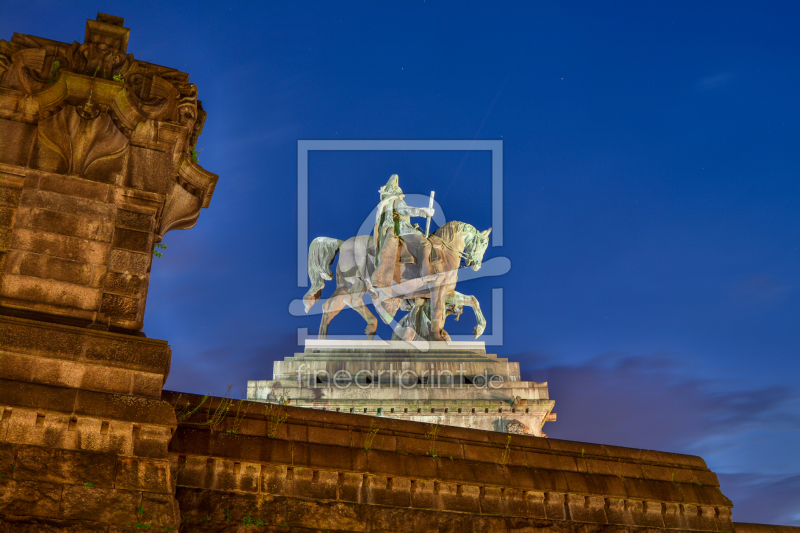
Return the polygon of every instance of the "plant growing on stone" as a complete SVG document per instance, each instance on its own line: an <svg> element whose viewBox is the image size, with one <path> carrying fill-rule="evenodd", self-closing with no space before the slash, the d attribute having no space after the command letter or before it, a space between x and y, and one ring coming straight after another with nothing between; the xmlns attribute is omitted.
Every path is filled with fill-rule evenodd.
<svg viewBox="0 0 800 533"><path fill-rule="evenodd" d="M365 438L365 443L363 447L364 451L369 451L378 432L379 432L379 428L374 428L374 421L370 421L370 429Z"/></svg>
<svg viewBox="0 0 800 533"><path fill-rule="evenodd" d="M209 402L206 412L206 420L195 422L188 422L187 419L199 410L202 405L204 405L209 396L205 395L200 403L192 410L189 401L183 408L179 408L180 394L176 403L176 417L179 423L204 426L208 426L210 431L215 431L225 418L232 405L234 400L227 398L233 385L229 385L225 395L220 401L216 408L212 410L213 403Z"/></svg>
<svg viewBox="0 0 800 533"><path fill-rule="evenodd" d="M190 157L193 162L198 162L198 158L201 153L204 149L196 150L195 146L191 146L189 147L190 151Z"/></svg>
<svg viewBox="0 0 800 533"><path fill-rule="evenodd" d="M245 531L250 525L257 529L265 524L264 519L260 518L254 519L251 517L253 510L251 510L245 516L242 521L242 523L245 527Z"/></svg>
<svg viewBox="0 0 800 533"><path fill-rule="evenodd" d="M159 243L155 244L154 243L153 254L153 255L159 258L163 258L163 254L156 249L158 248L163 249L167 249L167 245Z"/></svg>
<svg viewBox="0 0 800 533"><path fill-rule="evenodd" d="M267 421L267 437L273 439L274 439L277 434L279 427L287 420L289 416L283 408L275 404L268 404L265 408L265 417Z"/></svg>
<svg viewBox="0 0 800 533"><path fill-rule="evenodd" d="M436 444L436 439L441 426L437 425L431 425L429 430L424 437L430 441L430 443L428 455L433 458L438 457L435 450Z"/></svg>
<svg viewBox="0 0 800 533"><path fill-rule="evenodd" d="M213 432L222 422L225 418L233 402L234 401L227 397L233 385L229 385L225 395L220 401L213 413L211 411L211 405L210 403L207 412L207 421L204 423L209 426L210 431Z"/></svg>
<svg viewBox="0 0 800 533"><path fill-rule="evenodd" d="M51 70L50 84L53 84L55 76L58 74L58 70L61 64L60 61L56 60L53 64L52 71Z"/></svg>
<svg viewBox="0 0 800 533"><path fill-rule="evenodd" d="M117 74L113 76L113 80L121 83L125 83L123 82L125 81L121 74Z"/></svg>
<svg viewBox="0 0 800 533"><path fill-rule="evenodd" d="M501 460L500 464L504 466L507 462L509 458L510 454L510 444L512 437L508 436L504 451L501 455Z"/></svg>
<svg viewBox="0 0 800 533"><path fill-rule="evenodd" d="M234 419L232 429L226 431L225 433L237 435L243 421L244 416L245 412L241 410L244 400L240 400L237 409Z"/></svg>
<svg viewBox="0 0 800 533"><path fill-rule="evenodd" d="M204 395L200 403L192 410L190 402L188 399L186 405L182 408L179 407L180 399L183 394L179 394L178 398L175 405L176 414L177 422L180 423L185 422L189 418L196 412L197 412L209 397L209 395Z"/></svg>
<svg viewBox="0 0 800 533"><path fill-rule="evenodd" d="M144 513L144 509L143 505L136 506L137 523L132 525L136 528L141 529L150 529L152 525L148 524L141 523L141 519Z"/></svg>

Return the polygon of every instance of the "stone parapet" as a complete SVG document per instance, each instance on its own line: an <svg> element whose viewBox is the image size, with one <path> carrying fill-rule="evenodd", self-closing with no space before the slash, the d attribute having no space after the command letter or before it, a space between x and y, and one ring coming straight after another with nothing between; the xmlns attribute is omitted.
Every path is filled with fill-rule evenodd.
<svg viewBox="0 0 800 533"><path fill-rule="evenodd" d="M259 523L265 526L326 529L341 531L453 531L462 526L471 531L525 531L545 527L566 531L638 531L646 529L696 531L734 531L730 518L731 502L720 492L717 478L699 457L475 430L283 406L164 392L163 398L177 407L179 427L169 447L182 514L182 531L203 531L229 520L235 523Z"/></svg>

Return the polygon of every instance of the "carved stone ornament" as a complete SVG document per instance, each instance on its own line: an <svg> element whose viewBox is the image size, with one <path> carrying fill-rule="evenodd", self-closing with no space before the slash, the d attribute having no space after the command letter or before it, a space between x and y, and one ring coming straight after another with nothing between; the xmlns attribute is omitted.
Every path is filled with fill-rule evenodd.
<svg viewBox="0 0 800 533"><path fill-rule="evenodd" d="M208 207L218 176L202 169L191 156L202 130L206 116L195 85L190 83L188 73L138 60L127 52L129 29L123 27L123 18L98 13L97 20L88 20L84 42L68 44L33 36L14 34L10 41L0 40L0 119L33 125L37 128L33 150L24 150L25 142L16 145L3 143L3 163L112 183L118 186L144 189L164 196L164 206L159 215L155 230L158 243L168 230L193 227L202 207ZM139 167L152 164L153 156L143 156L137 148L160 152L172 163L167 177L145 179L136 173Z"/></svg>
<svg viewBox="0 0 800 533"><path fill-rule="evenodd" d="M528 427L523 423L516 420L509 421L507 429L508 433L523 435L529 433Z"/></svg>

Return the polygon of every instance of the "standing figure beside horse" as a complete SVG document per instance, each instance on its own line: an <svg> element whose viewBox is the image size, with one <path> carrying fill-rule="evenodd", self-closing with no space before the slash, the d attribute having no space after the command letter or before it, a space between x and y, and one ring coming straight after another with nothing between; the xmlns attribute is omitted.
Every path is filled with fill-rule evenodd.
<svg viewBox="0 0 800 533"><path fill-rule="evenodd" d="M393 175L380 191L381 197L376 216L374 235L361 235L343 241L326 237L314 238L309 249L308 271L312 284L304 299L306 313L319 298L325 281L332 279L330 266L338 253L339 257L336 272L337 289L324 303L319 338L326 338L329 321L348 305L358 312L367 322L366 334L368 339L373 339L377 326L377 320L363 302L363 296L369 293L381 318L390 324L404 299L407 306L424 305L430 318L430 329L426 334L427 340L441 341L450 339L444 329L448 297L453 306L458 269L463 258L465 265L477 271L481 265L491 229L482 232L467 223L452 221L445 224L428 238L410 223L410 216L430 217L433 213L432 208L412 208L404 202L397 175ZM476 338L480 333L476 327Z"/></svg>

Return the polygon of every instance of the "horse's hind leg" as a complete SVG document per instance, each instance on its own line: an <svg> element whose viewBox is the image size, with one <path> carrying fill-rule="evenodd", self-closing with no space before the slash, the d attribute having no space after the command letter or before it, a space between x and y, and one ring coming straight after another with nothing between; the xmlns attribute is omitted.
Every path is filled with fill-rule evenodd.
<svg viewBox="0 0 800 533"><path fill-rule="evenodd" d="M320 326L318 339L323 339L327 338L327 332L329 323L344 307L346 303L345 298L347 294L347 290L343 287L338 287L332 295L325 302L322 307L323 309L323 314Z"/></svg>
<svg viewBox="0 0 800 533"><path fill-rule="evenodd" d="M369 309L363 301L364 292L359 294L348 296L346 303L363 317L367 323L367 327L365 331L368 340L373 340L378 325L378 321L374 314Z"/></svg>

